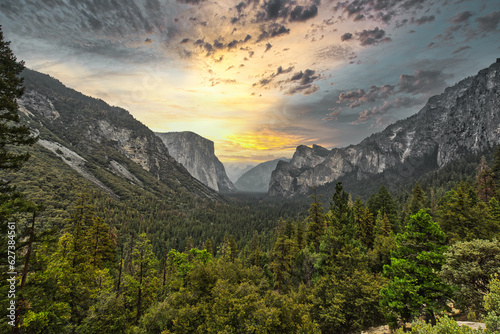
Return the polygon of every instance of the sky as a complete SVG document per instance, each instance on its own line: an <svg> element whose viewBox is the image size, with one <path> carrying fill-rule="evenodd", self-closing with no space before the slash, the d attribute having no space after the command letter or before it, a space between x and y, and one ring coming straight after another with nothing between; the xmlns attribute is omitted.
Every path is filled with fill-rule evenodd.
<svg viewBox="0 0 500 334"><path fill-rule="evenodd" d="M442 93L444 89L490 65L500 56L500 0L221 0L3 0L0 4L0 23L6 39L19 60L24 60L27 67L51 75L71 88L126 109L138 120L157 132L192 131L213 141L217 155L222 162L253 164L281 157L291 157L297 146L316 144L328 148L355 144L397 120L407 118L420 110L431 96Z"/></svg>

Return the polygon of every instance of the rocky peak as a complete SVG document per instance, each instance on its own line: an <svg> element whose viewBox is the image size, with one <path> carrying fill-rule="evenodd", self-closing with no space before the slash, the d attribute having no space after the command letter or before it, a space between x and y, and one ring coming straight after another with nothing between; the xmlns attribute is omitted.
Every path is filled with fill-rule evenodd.
<svg viewBox="0 0 500 334"><path fill-rule="evenodd" d="M298 147L290 163L280 162L272 175L269 191L270 196L282 195L287 197L306 192L312 187L329 183L348 173L355 173L358 180L365 179L389 169L395 171L399 170L420 171L424 169L440 168L465 154L478 153L500 143L500 63L497 62L479 72L476 76L467 78L446 89L444 93L430 98L426 104L417 114L388 126L385 130L370 136L357 145L329 150L315 146L311 148L304 146Z"/></svg>

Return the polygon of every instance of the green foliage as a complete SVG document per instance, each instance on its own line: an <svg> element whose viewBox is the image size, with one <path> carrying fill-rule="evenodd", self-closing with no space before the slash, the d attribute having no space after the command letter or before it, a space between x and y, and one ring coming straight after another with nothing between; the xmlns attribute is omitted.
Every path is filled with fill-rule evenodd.
<svg viewBox="0 0 500 334"><path fill-rule="evenodd" d="M370 196L367 205L370 211L373 215L377 215L380 211L382 215L386 215L390 221L392 230L398 233L400 230L397 213L396 206L391 195L383 184L378 190L377 194Z"/></svg>
<svg viewBox="0 0 500 334"><path fill-rule="evenodd" d="M459 326L457 322L454 320L445 316L438 319L436 325L434 326L428 323L422 321L418 321L412 324L410 333L415 334L480 334L484 332L481 330L474 330L469 327L465 326ZM394 334L403 334L407 332L400 328Z"/></svg>
<svg viewBox="0 0 500 334"><path fill-rule="evenodd" d="M484 308L488 313L484 320L487 326L487 330L493 333L497 333L500 332L500 281L497 274L491 276L491 280L488 287L489 292L484 296Z"/></svg>
<svg viewBox="0 0 500 334"><path fill-rule="evenodd" d="M476 239L468 242L458 242L449 247L448 251L444 254L446 261L442 268L440 275L447 283L456 287L454 295L455 307L464 310L470 309L479 313L483 313L483 297L489 290L490 277L500 271L500 243L497 239L492 241Z"/></svg>
<svg viewBox="0 0 500 334"><path fill-rule="evenodd" d="M409 322L424 312L431 321L435 321L435 313L448 308L446 303L451 294L450 288L444 284L438 274L444 262L445 242L445 235L428 214L422 210L411 216L403 234L396 235L397 247L391 259L391 265L384 265L384 275L392 280L387 287L381 290L382 298L382 305L387 308L387 318L391 327L396 327L398 321Z"/></svg>
<svg viewBox="0 0 500 334"><path fill-rule="evenodd" d="M323 209L321 204L318 200L317 196L312 196L313 200L309 209L309 213L308 220L309 220L307 237L309 242L318 254L319 250L320 242L321 238L324 233L326 225L325 219L323 213Z"/></svg>
<svg viewBox="0 0 500 334"><path fill-rule="evenodd" d="M450 191L440 200L438 210L438 219L441 227L446 234L450 243L457 241L466 241L478 238L481 239L493 239L500 231L500 222L491 216L489 208L487 204L479 200L475 191L468 183L461 183L457 188Z"/></svg>

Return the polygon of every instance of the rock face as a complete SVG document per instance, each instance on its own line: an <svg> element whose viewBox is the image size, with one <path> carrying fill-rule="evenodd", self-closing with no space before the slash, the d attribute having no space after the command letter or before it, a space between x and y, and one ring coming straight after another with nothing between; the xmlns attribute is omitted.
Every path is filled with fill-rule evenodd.
<svg viewBox="0 0 500 334"><path fill-rule="evenodd" d="M211 141L192 132L187 131L185 132L155 133L161 139L168 149L171 156L173 157L187 169L191 175L207 186L219 192L231 192L237 190L226 174L223 164L219 161L214 152L214 143Z"/></svg>
<svg viewBox="0 0 500 334"><path fill-rule="evenodd" d="M60 82L47 75L26 69L23 73L25 93L19 101L19 108L31 128L40 134L39 144L49 150L82 176L113 196L119 198L111 186L102 179L104 174L111 173L138 187L145 187L144 179L151 185L153 180L163 183L171 193L186 192L198 197L206 197L218 200L222 197L191 176L188 171L171 156L163 142L147 127L135 119L124 109L110 106L103 101L86 96L65 86Z"/></svg>
<svg viewBox="0 0 500 334"><path fill-rule="evenodd" d="M274 160L265 162L258 165L243 174L235 183L236 188L240 191L249 192L257 192L266 193L269 188L269 183L271 179L271 175L273 171L276 167L279 161L284 161L288 162L291 159L284 158L280 158Z"/></svg>
<svg viewBox="0 0 500 334"><path fill-rule="evenodd" d="M406 119L394 123L381 132L372 135L356 145L328 150L318 146L309 147L299 146L290 162L279 162L271 177L269 195L289 197L299 194L305 194L312 187L329 183L348 173L355 173L357 180L366 179L375 174L400 168L416 171L423 169L438 169L466 154L479 153L500 143L500 63L497 62L479 72L476 76L465 79L453 86L446 89L444 93L430 98L425 106L416 114Z"/></svg>

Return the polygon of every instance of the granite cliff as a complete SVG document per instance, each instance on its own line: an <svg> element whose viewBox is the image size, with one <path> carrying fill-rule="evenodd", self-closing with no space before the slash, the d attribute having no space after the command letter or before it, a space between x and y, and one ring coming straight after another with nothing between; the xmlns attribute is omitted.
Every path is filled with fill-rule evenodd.
<svg viewBox="0 0 500 334"><path fill-rule="evenodd" d="M271 177L269 195L274 196L292 197L298 194L305 194L313 187L328 184L347 174L355 175L358 180L368 179L372 176L389 170L397 176L398 170L414 171L438 169L450 163L466 154L482 152L500 143L500 61L479 72L476 76L467 78L448 88L442 94L431 97L423 108L416 114L406 119L394 123L381 132L372 135L356 145L328 150L316 145L311 148L304 146L299 146L290 162L279 162Z"/></svg>
<svg viewBox="0 0 500 334"><path fill-rule="evenodd" d="M226 174L224 167L215 154L213 142L192 132L187 131L183 132L155 133L161 139L168 149L171 156L188 170L191 175L210 188L220 192L232 192L237 190Z"/></svg>

